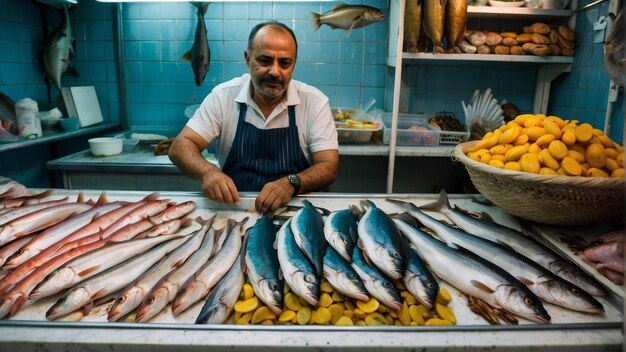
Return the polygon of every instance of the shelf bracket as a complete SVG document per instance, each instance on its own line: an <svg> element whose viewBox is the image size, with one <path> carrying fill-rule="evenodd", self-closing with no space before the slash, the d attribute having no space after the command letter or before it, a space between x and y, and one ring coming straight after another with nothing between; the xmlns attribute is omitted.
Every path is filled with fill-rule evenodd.
<svg viewBox="0 0 626 352"><path fill-rule="evenodd" d="M538 114L546 114L547 112L550 93L551 86L551 82L563 72L570 72L572 68L572 64L551 64L549 65L544 65L540 66L537 72L535 92L533 107L533 113Z"/></svg>

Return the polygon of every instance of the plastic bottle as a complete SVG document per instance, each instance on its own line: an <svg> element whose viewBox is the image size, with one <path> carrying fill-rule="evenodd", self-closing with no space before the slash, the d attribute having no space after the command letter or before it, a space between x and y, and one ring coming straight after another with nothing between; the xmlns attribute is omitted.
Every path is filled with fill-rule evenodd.
<svg viewBox="0 0 626 352"><path fill-rule="evenodd" d="M41 123L37 117L38 107L37 102L29 98L25 98L18 101L15 106L15 110L18 128L18 135L23 138L34 138L41 137L42 135Z"/></svg>

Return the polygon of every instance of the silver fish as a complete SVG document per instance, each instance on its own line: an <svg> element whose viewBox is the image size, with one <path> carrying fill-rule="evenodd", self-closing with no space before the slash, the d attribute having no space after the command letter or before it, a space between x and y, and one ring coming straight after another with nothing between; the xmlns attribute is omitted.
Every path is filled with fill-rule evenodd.
<svg viewBox="0 0 626 352"><path fill-rule="evenodd" d="M605 41L605 69L610 79L619 86L623 86L626 81L626 21L624 18L626 10L622 9L613 22L611 31Z"/></svg>
<svg viewBox="0 0 626 352"><path fill-rule="evenodd" d="M400 230L418 250L421 257L426 261L433 272L439 277L455 287L460 291L481 299L496 308L501 308L515 314L539 323L546 323L550 322L550 317L540 301L527 287L505 271L485 260L468 252L450 247L420 230L399 219L393 219Z"/></svg>
<svg viewBox="0 0 626 352"><path fill-rule="evenodd" d="M544 301L574 310L590 313L604 313L603 305L582 289L550 272L545 268L526 257L495 242L490 241L444 224L417 209L410 213L419 220L422 224L435 232L439 238L452 247L461 247L489 261L503 269L523 283L536 295Z"/></svg>
<svg viewBox="0 0 626 352"><path fill-rule="evenodd" d="M44 48L43 56L45 69L48 76L53 81L59 92L61 91L61 77L68 69L70 57L70 54L74 55L74 50L72 46L73 37L72 28L70 21L69 14L66 6L63 7L64 16L62 21L57 28L53 31L47 44Z"/></svg>
<svg viewBox="0 0 626 352"><path fill-rule="evenodd" d="M320 288L321 280L314 269L312 265L297 245L291 229L291 223L294 219L290 219L277 231L277 253L280 266L285 281L294 293L306 301L313 306L317 305L320 295Z"/></svg>
<svg viewBox="0 0 626 352"><path fill-rule="evenodd" d="M392 279L399 279L403 276L406 264L406 259L403 254L402 245L402 238L396 226L389 216L382 211L372 202L368 200L367 204L369 208L361 219L358 224L359 246L366 252L372 263Z"/></svg>
<svg viewBox="0 0 626 352"><path fill-rule="evenodd" d="M207 296L210 291L225 274L235 261L239 252L241 251L242 243L243 226L248 221L247 217L235 224L231 231L227 234L228 237L222 246L212 257L207 263L185 282L177 293L172 304L172 312L175 317L179 315L198 301Z"/></svg>
<svg viewBox="0 0 626 352"><path fill-rule="evenodd" d="M490 217L484 213L481 219L475 218L456 208L451 207L446 194L442 189L438 201L430 204L423 205L421 209L428 209L440 212L445 215L464 231L511 248L521 254L541 265L553 273L583 289L594 296L606 296L608 292L599 281L572 262L564 258L534 238L516 230L486 219ZM406 202L403 206L410 212L414 205ZM523 230L528 232L533 230L525 226Z"/></svg>
<svg viewBox="0 0 626 352"><path fill-rule="evenodd" d="M4 225L10 221L18 218L25 215L48 207L68 202L69 198L65 196L65 198L58 200L43 202L35 204L21 206L10 208L0 214L0 226Z"/></svg>
<svg viewBox="0 0 626 352"><path fill-rule="evenodd" d="M325 24L333 29L337 29L337 28L346 30L347 35L349 35L353 29L364 27L373 23L383 21L385 17L383 12L376 8L364 5L347 5L343 3L340 3L324 14L310 13L313 23L313 29L318 30L321 25Z"/></svg>
<svg viewBox="0 0 626 352"><path fill-rule="evenodd" d="M403 282L408 291L422 304L429 310L434 306L436 296L439 290L439 284L418 254L416 248L412 245L406 244L408 258L407 261L407 267L403 278Z"/></svg>
<svg viewBox="0 0 626 352"><path fill-rule="evenodd" d="M21 251L23 247L29 243L29 242L35 238L36 234L31 234L26 236L19 238L8 243L1 247L0 248L0 265L3 271L9 270L9 268L3 266L7 260L9 258L17 252Z"/></svg>
<svg viewBox="0 0 626 352"><path fill-rule="evenodd" d="M206 301L199 314L195 322L197 324L220 324L224 323L232 311L244 284L245 278L244 273L245 267L244 256L245 246L242 246L242 250L235 262L224 277L220 280L208 296Z"/></svg>
<svg viewBox="0 0 626 352"><path fill-rule="evenodd" d="M354 249L351 266L359 276L368 292L382 303L388 307L399 311L402 307L402 299L397 289L388 277L382 272L374 266L369 264L360 248L357 247Z"/></svg>
<svg viewBox="0 0 626 352"><path fill-rule="evenodd" d="M196 6L198 10L197 15L198 19L192 48L183 55L182 59L185 61L190 62L194 74L196 86L201 86L209 69L210 61L210 50L208 45L207 32L204 20L204 15L206 12L209 4L192 3L192 5Z"/></svg>
<svg viewBox="0 0 626 352"><path fill-rule="evenodd" d="M333 212L326 217L324 224L324 235L329 245L335 249L348 263L352 260L351 258L354 246L358 238L358 231L357 220L353 208Z"/></svg>
<svg viewBox="0 0 626 352"><path fill-rule="evenodd" d="M249 229L245 259L247 276L257 296L277 315L281 313L284 305L284 286L282 281L279 277L280 269L277 252L274 248L274 244L276 240L276 233L271 219L266 215L258 219L254 226Z"/></svg>
<svg viewBox="0 0 626 352"><path fill-rule="evenodd" d="M131 259L129 259L96 276L92 277L73 288L59 298L56 302L46 313L46 319L52 320L70 313L82 307L93 303L93 301L113 293L123 288L143 274L151 267L169 253L179 247L188 238L177 236L163 236L169 241L160 245L145 252L142 252Z"/></svg>
<svg viewBox="0 0 626 352"><path fill-rule="evenodd" d="M191 226L185 229L187 231L191 229L193 234L183 244L153 267L143 275L131 286L118 295L110 309L107 317L108 321L116 321L139 306L149 291L164 277L172 270L182 265L200 246L205 235L200 231L201 225L195 220Z"/></svg>
<svg viewBox="0 0 626 352"><path fill-rule="evenodd" d="M323 274L323 259L326 242L324 239L324 221L321 215L313 205L306 199L302 201L305 206L294 215L291 222L291 228L296 244L310 261L317 275L320 276Z"/></svg>
<svg viewBox="0 0 626 352"><path fill-rule="evenodd" d="M324 258L324 277L327 279L331 286L341 293L349 297L366 302L369 300L368 292L356 271L350 266L351 265L330 246L326 251Z"/></svg>
<svg viewBox="0 0 626 352"><path fill-rule="evenodd" d="M184 264L174 270L166 277L154 286L146 296L138 308L136 319L137 322L145 322L155 316L163 310L169 302L171 302L182 285L209 260L212 255L213 248L216 231L212 226L213 218L204 223L200 231L205 234L200 248L186 260ZM233 221L229 220L226 225L224 231L229 231Z"/></svg>

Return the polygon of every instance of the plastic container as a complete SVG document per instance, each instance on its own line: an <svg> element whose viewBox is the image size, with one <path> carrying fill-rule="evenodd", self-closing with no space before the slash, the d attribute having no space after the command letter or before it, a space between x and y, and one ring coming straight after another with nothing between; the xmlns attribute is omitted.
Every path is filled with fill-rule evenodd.
<svg viewBox="0 0 626 352"><path fill-rule="evenodd" d="M19 134L20 137L25 138L36 138L42 136L41 121L37 118L38 106L37 102L29 98L25 98L18 101L15 105L15 111Z"/></svg>
<svg viewBox="0 0 626 352"><path fill-rule="evenodd" d="M80 126L80 122L78 118L63 118L59 120L62 129L67 132L74 131L78 130Z"/></svg>
<svg viewBox="0 0 626 352"><path fill-rule="evenodd" d="M383 127L379 125L375 128L364 129L337 127L338 138L338 142L346 144L347 143L365 143L369 142L372 138L374 132L380 131Z"/></svg>
<svg viewBox="0 0 626 352"><path fill-rule="evenodd" d="M396 145L401 146L437 146L439 143L440 130L429 124L427 122L425 115L419 114L398 114L397 138ZM387 145L390 143L391 135L391 113L385 113L382 117L384 127L383 138L383 144Z"/></svg>
<svg viewBox="0 0 626 352"><path fill-rule="evenodd" d="M99 138L93 138L88 140L89 145L91 153L95 156L110 156L117 155L121 153L123 149L123 140L118 138L110 137L101 137Z"/></svg>

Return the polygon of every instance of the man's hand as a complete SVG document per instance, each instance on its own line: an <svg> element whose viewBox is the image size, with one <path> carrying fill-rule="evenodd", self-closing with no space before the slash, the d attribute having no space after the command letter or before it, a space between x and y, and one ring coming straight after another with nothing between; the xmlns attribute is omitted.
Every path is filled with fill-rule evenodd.
<svg viewBox="0 0 626 352"><path fill-rule="evenodd" d="M266 184L259 193L256 199L255 204L256 211L264 214L270 211L274 211L288 202L291 198L295 190L286 177L284 177Z"/></svg>
<svg viewBox="0 0 626 352"><path fill-rule="evenodd" d="M229 204L234 204L235 206L239 206L239 198L238 191L232 179L221 171L216 170L207 174L202 176L202 189L204 194L209 198L215 201L222 202Z"/></svg>

